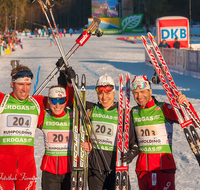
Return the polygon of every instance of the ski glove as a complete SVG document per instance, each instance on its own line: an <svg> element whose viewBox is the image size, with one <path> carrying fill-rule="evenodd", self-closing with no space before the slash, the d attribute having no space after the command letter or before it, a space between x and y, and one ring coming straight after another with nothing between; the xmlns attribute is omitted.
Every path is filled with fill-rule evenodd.
<svg viewBox="0 0 200 190"><path fill-rule="evenodd" d="M138 151L136 150L130 150L126 153L122 154L122 160L123 162L127 162L127 164L130 164L134 158L138 155Z"/></svg>
<svg viewBox="0 0 200 190"><path fill-rule="evenodd" d="M103 34L103 33L101 29L97 29L95 32L95 34L97 37L101 37Z"/></svg>
<svg viewBox="0 0 200 190"><path fill-rule="evenodd" d="M76 74L75 75L75 71L71 68L73 67L68 67L67 69L66 67L65 73L67 78L67 82L72 83L71 79L74 79Z"/></svg>
<svg viewBox="0 0 200 190"><path fill-rule="evenodd" d="M58 68L62 67L63 64L65 64L62 57L60 57L56 63L56 65Z"/></svg>

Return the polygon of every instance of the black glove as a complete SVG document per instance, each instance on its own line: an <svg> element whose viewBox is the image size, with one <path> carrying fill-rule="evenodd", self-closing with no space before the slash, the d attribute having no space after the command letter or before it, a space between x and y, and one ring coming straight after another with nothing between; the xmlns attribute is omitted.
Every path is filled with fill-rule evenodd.
<svg viewBox="0 0 200 190"><path fill-rule="evenodd" d="M62 66L64 63L63 58L61 56L56 63L56 65L58 68L62 67Z"/></svg>
<svg viewBox="0 0 200 190"><path fill-rule="evenodd" d="M72 67L68 67L67 69L66 67L65 73L67 78L67 82L72 83L71 80L71 79L75 78L75 74L76 76L74 69L73 71Z"/></svg>
<svg viewBox="0 0 200 190"><path fill-rule="evenodd" d="M101 37L103 35L103 31L98 29L95 31L95 35L98 37Z"/></svg>
<svg viewBox="0 0 200 190"><path fill-rule="evenodd" d="M136 150L130 150L126 153L122 154L122 160L123 162L127 162L127 164L130 164L134 158L138 155L138 151Z"/></svg>

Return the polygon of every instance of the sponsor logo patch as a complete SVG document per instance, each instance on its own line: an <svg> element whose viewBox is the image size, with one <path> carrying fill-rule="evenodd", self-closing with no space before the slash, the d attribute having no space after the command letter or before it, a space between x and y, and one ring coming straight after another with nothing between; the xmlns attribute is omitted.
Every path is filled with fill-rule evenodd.
<svg viewBox="0 0 200 190"><path fill-rule="evenodd" d="M161 110L161 105L160 105L156 107L155 110Z"/></svg>

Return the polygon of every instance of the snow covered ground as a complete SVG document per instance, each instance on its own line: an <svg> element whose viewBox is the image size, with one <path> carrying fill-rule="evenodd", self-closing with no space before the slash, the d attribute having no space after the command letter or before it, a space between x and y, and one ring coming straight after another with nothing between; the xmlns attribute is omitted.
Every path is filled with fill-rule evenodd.
<svg viewBox="0 0 200 190"><path fill-rule="evenodd" d="M141 75L146 74L150 79L154 72L153 67L144 64L144 48L140 40L135 40L136 44L118 40L116 38L120 36L118 35L110 35L99 38L92 36L84 46L79 48L69 62L69 63L79 75L79 79L83 73L86 75L87 85L87 100L95 102L98 100L94 89L98 77L106 73L114 78L118 90L118 77L121 72L125 76L128 71L132 80L135 75ZM39 83L40 85L43 81L55 67L56 62L60 56L58 49L54 44L50 48L50 41L45 37L32 37L34 38L23 37L23 41L24 49L22 50L19 48L14 52L9 55L0 56L0 81L0 91L6 93L11 92L10 83L10 72L11 68L10 63L11 60L20 60L20 63L26 65L31 68L35 76L32 84L31 95L33 92L37 77L37 73L39 73ZM187 143L184 135L180 126L176 124L174 126L173 141L173 152L177 166L176 179L176 190L191 190L200 189L199 180L200 169ZM181 90L188 98L192 104L200 117L200 79L193 78L188 76L184 76L176 73L171 73L179 90ZM44 152L43 137L41 131L37 129L35 140L35 155L37 166L38 175L37 182L37 190L41 190L41 173L40 166L42 157ZM153 93L159 101L168 101L164 91L161 85L152 85ZM68 36L62 39L63 45L66 53L70 50L78 36L77 34L70 37ZM130 165L130 170L131 189L138 189L137 180L135 172L135 160ZM57 83L56 76L49 85L50 86ZM131 97L131 106L136 104L132 95ZM48 88L46 88L42 94L47 95ZM137 36L142 34L133 34ZM132 34L127 36L134 36ZM122 37L127 35L120 35Z"/></svg>

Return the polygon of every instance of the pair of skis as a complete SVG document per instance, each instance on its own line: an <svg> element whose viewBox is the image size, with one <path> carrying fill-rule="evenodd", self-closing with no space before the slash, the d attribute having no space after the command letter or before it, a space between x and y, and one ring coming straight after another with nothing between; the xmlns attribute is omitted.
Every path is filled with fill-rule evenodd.
<svg viewBox="0 0 200 190"><path fill-rule="evenodd" d="M150 46L143 35L141 38L147 53L156 72L165 91L170 103L171 104L178 119L179 123L183 129L185 135L189 145L197 160L200 166L200 141L199 136L194 126L194 124L199 127L200 127L200 123L198 119L193 112L186 104L187 103L183 103L179 105L176 101L179 96L178 94L178 90L175 84L170 72L164 59L159 49L157 44L154 39L151 33L148 33L149 39L152 45L157 58L159 60L160 64L159 65Z"/></svg>
<svg viewBox="0 0 200 190"><path fill-rule="evenodd" d="M75 189L82 190L87 190L87 184L88 164L88 155L85 150L81 147L81 143L86 141L86 137L87 138L87 142L89 142L89 140L86 136L86 130L84 127L83 121L79 118L79 111L76 94L74 93L73 114L73 133L72 148L73 146L72 153L72 162L71 183L71 190L77 190ZM81 84L81 99L85 107L86 105L86 78L84 74L82 75ZM78 75L76 75L75 82L76 85L79 90L79 80ZM78 160L79 157L79 162Z"/></svg>
<svg viewBox="0 0 200 190"><path fill-rule="evenodd" d="M124 101L123 94L123 78L122 74L120 74L119 79L119 88L118 107L118 121L117 138L116 157L116 176L115 189L118 190L128 190L128 166L126 162L122 162L122 153L126 153L128 151L129 147L129 123L130 117L129 119L130 103L130 77L128 73L126 75L126 83L125 102L125 111L123 108L123 99Z"/></svg>

